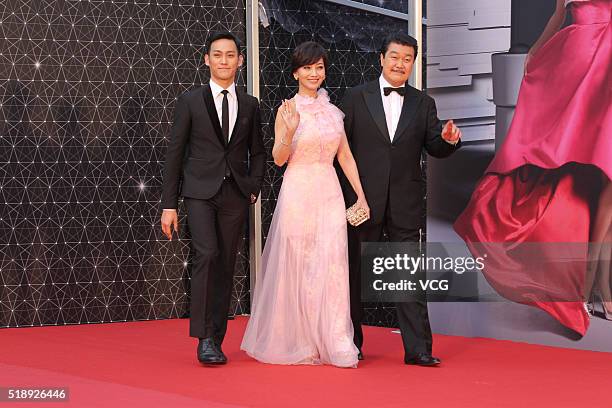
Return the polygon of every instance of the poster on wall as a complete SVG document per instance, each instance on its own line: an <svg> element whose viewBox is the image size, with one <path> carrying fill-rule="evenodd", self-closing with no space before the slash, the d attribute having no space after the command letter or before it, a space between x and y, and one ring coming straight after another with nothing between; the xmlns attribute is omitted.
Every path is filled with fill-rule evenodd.
<svg viewBox="0 0 612 408"><path fill-rule="evenodd" d="M452 163L429 162L428 226L430 240L465 242L472 256L485 259L482 271L487 287L513 302L534 306L548 315L524 309L505 309L524 325L519 331L537 341L557 342L554 337L582 339L591 347L604 347L612 334L611 269L611 228L612 188L610 182L612 141L604 131L611 124L610 99L610 74L609 1L502 1L488 2L468 1L456 3L457 9L473 10L467 25L456 28L445 12L450 2L429 0L429 50L447 50L447 56L429 56L428 73L431 95L435 97L444 115L459 114L458 121L470 136ZM452 51L453 42L445 42L440 34L451 29L467 42L461 49ZM497 317L483 316L491 330L510 337ZM474 53L469 53L470 43L486 36L489 46ZM457 94L477 102L458 111ZM458 176L449 182L443 176L454 169ZM555 333L545 341L538 335L541 331ZM551 325L551 318L557 321L558 327ZM461 21L461 12L452 16Z"/></svg>

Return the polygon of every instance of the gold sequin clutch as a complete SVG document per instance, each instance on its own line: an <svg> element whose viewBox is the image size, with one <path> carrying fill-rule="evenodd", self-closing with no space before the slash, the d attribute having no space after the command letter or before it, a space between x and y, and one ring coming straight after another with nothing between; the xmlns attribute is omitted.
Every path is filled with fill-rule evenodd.
<svg viewBox="0 0 612 408"><path fill-rule="evenodd" d="M354 204L346 210L346 214L347 220L352 226L357 226L361 224L369 219L369 217L366 210L362 208L357 206L357 204Z"/></svg>

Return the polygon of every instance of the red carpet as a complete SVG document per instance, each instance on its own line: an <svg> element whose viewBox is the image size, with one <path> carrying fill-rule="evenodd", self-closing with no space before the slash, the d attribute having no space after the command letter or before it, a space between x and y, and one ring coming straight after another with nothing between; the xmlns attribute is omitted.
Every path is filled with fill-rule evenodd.
<svg viewBox="0 0 612 408"><path fill-rule="evenodd" d="M571 350L503 341L435 335L435 354L444 360L439 369L403 365L400 337L388 329L365 327L365 359L356 370L323 366L270 366L253 361L238 349L246 318L231 321L224 349L231 363L221 367L201 367L195 358L196 341L187 337L188 320L176 320L56 327L0 329L0 387L35 386L43 387L66 386L70 389L70 403L0 403L0 407L10 406L23 407L196 407L429 407L609 407L612 378L612 354Z"/></svg>

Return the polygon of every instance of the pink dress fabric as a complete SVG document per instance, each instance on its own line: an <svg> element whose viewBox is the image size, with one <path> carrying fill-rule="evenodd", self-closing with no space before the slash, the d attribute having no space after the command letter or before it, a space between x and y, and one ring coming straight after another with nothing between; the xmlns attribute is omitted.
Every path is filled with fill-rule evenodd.
<svg viewBox="0 0 612 408"><path fill-rule="evenodd" d="M262 274L256 282L250 317L241 347L252 357L262 362L276 364L330 364L341 367L356 367L358 350L353 342L353 328L350 315L347 236L344 200L333 162L344 133L343 113L330 102L326 91L321 89L315 99L296 95L294 99L300 116L300 123L292 142L290 155L262 258Z"/></svg>
<svg viewBox="0 0 612 408"><path fill-rule="evenodd" d="M582 298L585 283L588 243L602 176L612 179L612 30L610 25L612 0L593 0L569 2L574 23L560 31L537 51L528 66L520 91L515 115L506 140L477 186L467 207L455 223L455 229L477 256L486 247L478 243L511 243L516 249L520 243L585 243L572 248L582 249L577 262L566 265L552 262L548 268L537 268L525 257L514 257L512 251L497 254L486 261L484 273L488 280L499 293L511 299L536 306L546 311L564 325L582 335L586 333L590 322ZM558 252L550 260L561 258ZM554 248L542 245L542 249Z"/></svg>

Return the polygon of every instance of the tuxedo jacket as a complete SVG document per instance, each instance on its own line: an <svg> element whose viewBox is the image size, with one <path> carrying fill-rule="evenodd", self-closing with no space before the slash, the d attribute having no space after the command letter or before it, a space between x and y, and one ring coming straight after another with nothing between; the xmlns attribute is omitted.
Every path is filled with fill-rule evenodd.
<svg viewBox="0 0 612 408"><path fill-rule="evenodd" d="M242 194L249 200L251 194L258 196L262 183L265 165L265 153L258 100L254 97L241 92L236 93L238 106L237 119L228 143L225 143L210 86L206 85L184 93L178 98L175 108L174 119L166 156L162 195L162 208L177 208L178 196L200 199L209 199L219 191L228 167Z"/></svg>
<svg viewBox="0 0 612 408"><path fill-rule="evenodd" d="M430 96L406 84L406 90L397 129L392 142L388 133L379 80L373 81L348 90L341 103L341 108L345 114L345 128L350 147L356 162L365 196L371 211L370 226L382 223L388 203L393 224L401 228L416 229L422 227L424 186L421 171L421 157L423 149L432 156L442 158L450 155L460 147L460 141L455 146L441 138L442 124L438 118L435 102ZM347 206L355 202L356 196L346 177L342 177L342 184Z"/></svg>

